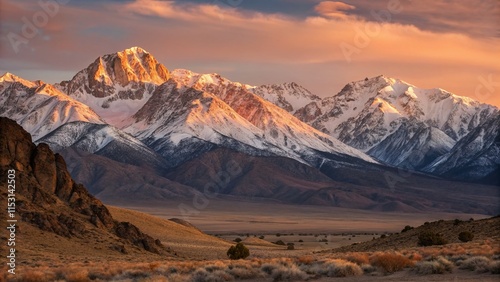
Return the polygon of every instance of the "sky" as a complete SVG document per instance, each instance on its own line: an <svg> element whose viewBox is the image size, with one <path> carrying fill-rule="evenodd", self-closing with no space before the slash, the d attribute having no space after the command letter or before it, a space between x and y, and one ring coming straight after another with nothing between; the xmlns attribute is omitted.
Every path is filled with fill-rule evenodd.
<svg viewBox="0 0 500 282"><path fill-rule="evenodd" d="M231 80L254 85L289 82L296 82L320 97L334 96L349 82L380 75L401 79L422 88L440 88L487 103L500 106L500 0L382 0L378 1L362 0L329 1L311 0L199 0L177 1L147 0L113 1L41 0L37 1L17 0L0 0L0 73L10 72L29 80L39 79L52 83L69 79L100 56L136 46L146 49L170 70L182 68L201 73L218 73Z"/></svg>

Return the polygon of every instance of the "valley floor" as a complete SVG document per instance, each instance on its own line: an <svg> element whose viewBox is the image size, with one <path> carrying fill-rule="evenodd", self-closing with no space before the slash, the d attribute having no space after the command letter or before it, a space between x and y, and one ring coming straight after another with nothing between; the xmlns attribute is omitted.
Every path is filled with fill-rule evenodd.
<svg viewBox="0 0 500 282"><path fill-rule="evenodd" d="M206 233L213 234L231 233L236 234L274 234L278 232L285 233L326 233L330 234L355 233L364 233L371 232L380 234L386 232L399 232L405 225L417 226L427 222L443 219L450 220L458 218L463 220L487 218L487 215L473 214L441 213L418 213L382 212L323 206L297 205L289 205L271 202L251 202L232 199L211 199L203 209L197 209L192 201L170 202L162 200L161 202L122 202L118 201L106 202L108 204L146 213L165 219L174 218L180 218L188 221Z"/></svg>
<svg viewBox="0 0 500 282"><path fill-rule="evenodd" d="M329 207L291 206L269 203L258 203L238 202L231 207L222 201L211 201L209 206L188 218L188 222L183 220L177 204L161 205L125 205L128 209L108 206L113 218L120 221L131 222L145 232L159 239L170 249L172 256L163 257L129 249L127 253L121 254L108 248L104 240L101 246L94 246L94 258L84 249L88 247L83 240L79 249L67 249L64 238L58 238L58 243L41 240L34 250L21 250L24 257L19 258L18 276L6 276L5 265L0 281L184 281L225 281L240 280L262 282L275 281L498 281L500 272L500 235L489 236L489 221L477 220L485 216L465 214L426 214L378 213ZM478 239L467 243L451 242L445 246L417 247L407 245L383 251L355 251L357 247L370 242L387 242L377 238L386 233L390 242L402 234L390 235L399 232L406 225L419 226L428 220L465 218L464 226L474 224ZM249 248L251 256L246 259L234 261L227 259L226 252L238 237ZM47 232L37 233L26 226L23 230L27 236L52 236ZM271 242L294 243L295 250L287 250L287 245L276 245ZM453 227L453 221L448 221L443 228L449 229ZM208 231L215 236L209 235L201 231ZM171 218L181 218L175 221L167 220ZM500 219L496 218L490 221L495 223ZM476 220L468 221L472 216Z"/></svg>

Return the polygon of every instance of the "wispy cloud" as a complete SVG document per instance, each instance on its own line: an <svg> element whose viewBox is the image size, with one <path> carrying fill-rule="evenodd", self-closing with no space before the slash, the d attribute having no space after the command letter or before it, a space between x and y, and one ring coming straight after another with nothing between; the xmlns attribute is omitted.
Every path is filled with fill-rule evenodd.
<svg viewBox="0 0 500 282"><path fill-rule="evenodd" d="M67 72L69 77L92 62L97 56L133 46L141 46L152 53L169 68L186 68L201 72L218 72L234 80L255 84L290 81L296 81L320 95L333 95L347 82L381 74L397 77L422 87L440 87L462 95L473 96L479 77L493 74L500 81L500 59L494 55L499 53L500 38L476 36L454 30L435 30L423 27L424 19L416 18L404 22L396 18L406 14L409 18L413 9L423 12L425 8L414 0L388 22L380 23L370 19L370 10L378 11L384 7L373 6L375 1L314 2L311 8L315 14L302 17L209 4L198 4L187 1L136 0L129 2L94 3L83 5L66 5L40 32L44 35L33 38L18 55L13 51L4 35L10 32L20 32L23 24L22 17L30 18L37 9L36 2L30 5L11 0L2 0L2 8L9 7L8 13L2 12L0 70L29 74L31 79L40 78L55 81L54 76L48 77L44 70L50 70L54 73ZM366 38L368 32L368 39L348 63L339 45L343 43L359 46L355 43ZM479 98L483 100L500 106L500 94ZM338 16L328 14L338 12L349 16ZM374 35L373 28L378 28L378 32ZM413 25L410 21L423 23ZM432 22L438 19L427 19Z"/></svg>
<svg viewBox="0 0 500 282"><path fill-rule="evenodd" d="M321 2L315 6L315 10L319 15L331 18L335 18L344 19L348 18L348 14L344 13L346 12L344 11L353 10L357 7L342 2L332 1L323 1Z"/></svg>

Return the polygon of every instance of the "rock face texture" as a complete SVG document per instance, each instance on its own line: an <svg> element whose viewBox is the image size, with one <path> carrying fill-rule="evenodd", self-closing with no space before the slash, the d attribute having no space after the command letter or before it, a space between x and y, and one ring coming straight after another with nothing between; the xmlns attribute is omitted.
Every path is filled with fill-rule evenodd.
<svg viewBox="0 0 500 282"><path fill-rule="evenodd" d="M84 237L87 230L97 228L104 232L122 239L147 251L160 254L165 253L165 247L157 240L142 232L136 227L128 223L118 222L114 220L106 207L86 190L81 184L77 184L71 177L67 169L66 164L61 155L53 153L48 145L42 143L37 146L32 143L31 135L13 121L7 118L0 117L0 182L3 187L7 187L7 176L10 170L15 170L16 213L24 221L32 224L42 230L52 232L63 237ZM2 202L6 202L7 193L3 192L0 196Z"/></svg>

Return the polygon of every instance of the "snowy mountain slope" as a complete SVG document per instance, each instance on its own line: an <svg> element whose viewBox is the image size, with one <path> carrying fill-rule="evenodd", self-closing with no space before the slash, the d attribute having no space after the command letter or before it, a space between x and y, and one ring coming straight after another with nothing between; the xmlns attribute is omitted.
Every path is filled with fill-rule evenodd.
<svg viewBox="0 0 500 282"><path fill-rule="evenodd" d="M368 151L368 154L374 157L382 162L391 164L413 170L418 170L429 163L442 155L447 153L453 146L456 142L437 128L428 126L421 122L415 123L403 122L395 132L394 132Z"/></svg>
<svg viewBox="0 0 500 282"><path fill-rule="evenodd" d="M298 109L284 107L303 121L353 147L357 148L382 161L396 166L407 164L404 160L411 156L421 155L420 161L416 161L416 167L421 167L427 165L442 154L446 153L454 143L462 138L496 111L495 107L477 102L470 98L457 96L441 89L421 89L400 80L379 76L374 78L348 83L337 95L319 100L313 97L304 103L304 107ZM295 90L285 93L279 85L257 87L254 92L280 105L287 105L289 100L294 101L297 94ZM407 138L413 138L415 127L410 124L422 124L431 130L420 137L422 142L413 143L410 147ZM398 156L393 149L412 151L399 151L402 155ZM430 139L426 137L431 132Z"/></svg>
<svg viewBox="0 0 500 282"><path fill-rule="evenodd" d="M225 103L212 94L181 85L171 79L157 88L152 97L133 117L127 120L127 125L122 129L143 141L156 151L170 159L180 153L189 156L211 149L215 145L223 145L233 149L244 151L251 154L266 155L286 155L293 158L298 158L297 154L290 154L286 151L268 142L262 138L263 132L243 118Z"/></svg>
<svg viewBox="0 0 500 282"><path fill-rule="evenodd" d="M312 102L319 102L322 100L318 96L314 95L308 90L301 86L293 82L291 83L276 84L270 85L265 85L257 87L251 87L250 90L255 94L286 110L295 114L298 110L302 108L306 105Z"/></svg>
<svg viewBox="0 0 500 282"><path fill-rule="evenodd" d="M374 162L371 158L364 154L313 128L297 119L284 110L256 95L251 91L252 87L248 85L230 81L216 74L198 74L184 70L174 70L171 74L173 79L180 84L213 94L219 98L235 111L238 115L242 117L260 130L258 135L267 142L285 150L290 154L309 155L314 150L331 153L332 154L353 156L369 162Z"/></svg>
<svg viewBox="0 0 500 282"><path fill-rule="evenodd" d="M94 111L87 106L67 96L51 85L41 81L31 82L18 77L9 73L5 73L0 79L0 115L8 117L17 121L26 130L32 134L34 142L46 135L60 126L69 122L80 121L98 124L103 124L104 122Z"/></svg>
<svg viewBox="0 0 500 282"><path fill-rule="evenodd" d="M165 160L155 152L135 138L112 126L105 124L94 124L83 122L72 122L64 124L38 141L48 144L54 150L59 152L67 148L71 148L83 152L95 154L107 157L113 160L141 167L150 168L160 172L170 166Z"/></svg>
<svg viewBox="0 0 500 282"><path fill-rule="evenodd" d="M438 158L432 163L423 170L446 176L451 176L462 180L479 179L486 177L493 173L500 171L500 111L490 117L464 137L447 153ZM493 181L496 185L500 184L498 173Z"/></svg>
<svg viewBox="0 0 500 282"><path fill-rule="evenodd" d="M49 84L39 81L31 82L8 73L0 78L0 115L14 119L24 127L27 131L31 133L35 143L48 143L55 152L68 147L73 147L86 152L100 154L122 162L159 169L167 167L165 160L137 139L105 123L92 109L68 96Z"/></svg>
<svg viewBox="0 0 500 282"><path fill-rule="evenodd" d="M76 99L89 106L103 118L108 123L114 126L120 127L120 122L136 113L148 100L156 87L169 79L169 73L166 67L161 64L149 53L143 49L138 47L133 47L122 51L102 56L98 58L86 68L79 72L69 81L62 82L57 86L63 91Z"/></svg>

